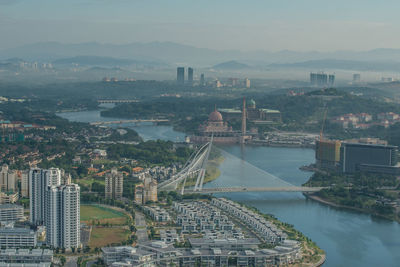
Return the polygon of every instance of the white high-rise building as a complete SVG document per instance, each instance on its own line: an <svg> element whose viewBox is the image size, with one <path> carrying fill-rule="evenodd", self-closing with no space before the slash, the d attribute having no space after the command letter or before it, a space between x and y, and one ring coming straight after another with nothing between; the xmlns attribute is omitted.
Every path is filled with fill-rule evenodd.
<svg viewBox="0 0 400 267"><path fill-rule="evenodd" d="M56 168L51 168L47 170L37 169L31 169L29 173L29 185L30 207L30 219L31 223L37 225L41 225L44 223L45 217L46 190L47 190L49 186L57 186L61 184L61 170Z"/></svg>
<svg viewBox="0 0 400 267"><path fill-rule="evenodd" d="M46 230L46 242L48 246L65 248L68 249L80 247L80 187L76 184L67 184L69 185L49 186L46 195L46 218L45 222Z"/></svg>

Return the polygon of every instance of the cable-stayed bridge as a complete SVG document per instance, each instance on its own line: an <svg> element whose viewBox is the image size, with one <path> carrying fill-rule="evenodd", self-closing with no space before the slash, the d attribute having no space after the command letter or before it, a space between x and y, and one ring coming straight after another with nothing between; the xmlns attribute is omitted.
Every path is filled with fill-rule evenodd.
<svg viewBox="0 0 400 267"><path fill-rule="evenodd" d="M212 146L212 137L210 141L202 146L194 153L193 153L180 172L173 176L168 180L164 181L158 185L158 191L170 191L179 190L181 194L201 193L205 194L243 192L313 192L320 191L323 187L312 187L296 186L273 175L247 162L240 161L240 166L238 162L234 162L231 169L232 173L229 177L230 178L237 177L238 172L245 172L250 169L252 173L243 173L243 177L239 177L240 181L229 181L228 183L220 184L218 182L218 178L215 182L214 180L211 188L208 184L204 189L203 185L206 172L206 167ZM252 175L261 175L263 179L263 185L252 183ZM185 186L187 179L195 179L196 182L194 186L187 188ZM223 152L226 154L232 156L228 152ZM246 185L233 185L238 183Z"/></svg>

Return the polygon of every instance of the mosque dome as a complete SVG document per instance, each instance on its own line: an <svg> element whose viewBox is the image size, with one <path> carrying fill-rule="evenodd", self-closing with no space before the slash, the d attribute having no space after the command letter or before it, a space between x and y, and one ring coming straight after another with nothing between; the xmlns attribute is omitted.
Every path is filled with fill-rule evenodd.
<svg viewBox="0 0 400 267"><path fill-rule="evenodd" d="M216 110L215 110L211 113L210 113L209 117L209 121L216 122L224 121L223 120L221 113Z"/></svg>
<svg viewBox="0 0 400 267"><path fill-rule="evenodd" d="M254 107L255 109L256 103L252 98L248 103L249 108L250 107Z"/></svg>

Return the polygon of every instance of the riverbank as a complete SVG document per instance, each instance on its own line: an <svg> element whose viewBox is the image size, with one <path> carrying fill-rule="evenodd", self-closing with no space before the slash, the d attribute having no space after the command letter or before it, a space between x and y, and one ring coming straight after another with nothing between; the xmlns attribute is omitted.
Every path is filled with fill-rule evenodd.
<svg viewBox="0 0 400 267"><path fill-rule="evenodd" d="M299 262L292 264L287 265L289 266L298 267L303 266L318 267L324 264L326 260L326 255L325 251L320 248L316 243L306 236L301 232L294 228L293 224L286 223L281 221L273 215L264 213L258 210L257 208L238 202L241 205L251 210L260 215L273 224L281 230L287 234L289 240L295 240L301 243L301 252L302 256ZM270 245L264 244L265 248L270 248Z"/></svg>
<svg viewBox="0 0 400 267"><path fill-rule="evenodd" d="M349 206L338 204L328 200L324 199L319 196L315 195L315 193L303 193L304 196L308 199L333 207L340 209L344 209L351 210L371 215L371 216L375 216L384 219L394 221L400 223L400 219L387 216L376 213L372 213L367 210L362 209L360 208Z"/></svg>

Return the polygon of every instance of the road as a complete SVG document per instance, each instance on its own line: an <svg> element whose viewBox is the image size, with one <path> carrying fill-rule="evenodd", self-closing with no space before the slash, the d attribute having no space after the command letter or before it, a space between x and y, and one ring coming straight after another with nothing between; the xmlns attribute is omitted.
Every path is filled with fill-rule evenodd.
<svg viewBox="0 0 400 267"><path fill-rule="evenodd" d="M77 267L77 261L78 257L76 256L69 256L71 257L66 257L66 260L65 267Z"/></svg>
<svg viewBox="0 0 400 267"><path fill-rule="evenodd" d="M137 230L136 234L138 243L147 241L149 240L148 237L146 223L145 217L143 213L136 211L135 212L135 226Z"/></svg>

